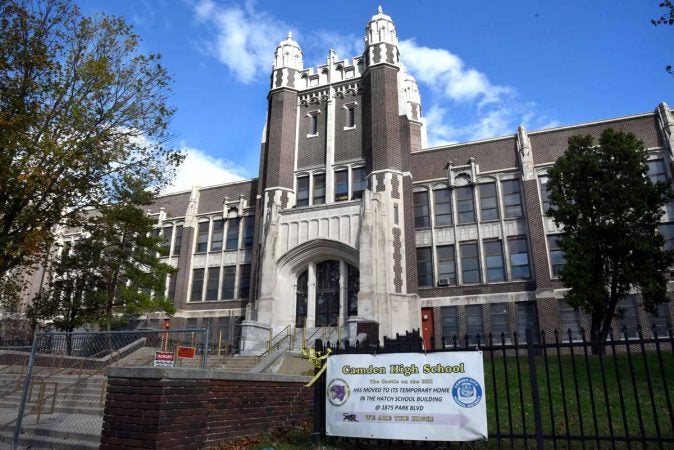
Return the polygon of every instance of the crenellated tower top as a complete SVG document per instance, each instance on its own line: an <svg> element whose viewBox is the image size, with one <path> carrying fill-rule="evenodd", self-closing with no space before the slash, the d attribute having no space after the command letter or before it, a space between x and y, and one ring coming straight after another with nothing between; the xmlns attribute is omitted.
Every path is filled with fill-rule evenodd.
<svg viewBox="0 0 674 450"><path fill-rule="evenodd" d="M395 26L390 16L384 14L381 6L378 6L378 12L371 19L365 29L365 35L364 40L366 48L371 45L379 44L383 43L392 45L397 47L398 41Z"/></svg>
<svg viewBox="0 0 674 450"><path fill-rule="evenodd" d="M292 32L288 32L287 38L279 43L276 49L273 67L274 70L285 68L289 68L300 71L303 70L303 55L300 45L292 38Z"/></svg>

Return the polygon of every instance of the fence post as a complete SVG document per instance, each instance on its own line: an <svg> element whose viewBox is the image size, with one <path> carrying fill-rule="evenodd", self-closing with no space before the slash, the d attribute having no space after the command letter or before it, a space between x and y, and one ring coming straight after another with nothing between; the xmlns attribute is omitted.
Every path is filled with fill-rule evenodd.
<svg viewBox="0 0 674 450"><path fill-rule="evenodd" d="M204 349L202 361L202 369L207 369L208 350L209 340L209 328L208 326L205 330L205 336L203 341L204 343Z"/></svg>
<svg viewBox="0 0 674 450"><path fill-rule="evenodd" d="M37 337L39 330L39 326L36 325L36 328L33 337L31 352L25 377L23 391L19 407L17 419L14 434L12 447L14 450L18 449L18 444L21 431L22 421L25 410L25 406L27 401L28 390L30 386L35 357L37 341Z"/></svg>
<svg viewBox="0 0 674 450"><path fill-rule="evenodd" d="M533 332L531 328L527 328L526 331L527 351L529 371L530 378L534 418L536 439L536 448L539 450L544 450L543 431L542 427L541 408L537 378L535 353Z"/></svg>
<svg viewBox="0 0 674 450"><path fill-rule="evenodd" d="M323 405L324 393L323 379L326 377L323 377L315 382L313 396L314 396L313 425L312 439L315 445L320 446L321 440L321 436L323 432L323 428L325 409ZM323 345L321 339L315 339L315 350L317 353L323 351ZM315 375L319 372L320 368L315 368Z"/></svg>

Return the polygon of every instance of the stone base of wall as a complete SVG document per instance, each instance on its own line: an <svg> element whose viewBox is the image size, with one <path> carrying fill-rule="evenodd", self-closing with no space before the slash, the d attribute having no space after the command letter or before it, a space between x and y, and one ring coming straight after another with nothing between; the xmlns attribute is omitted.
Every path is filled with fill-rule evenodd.
<svg viewBox="0 0 674 450"><path fill-rule="evenodd" d="M279 427L285 427L311 421L313 412L313 389L304 387L311 377L303 377L244 373L238 374L196 370L148 368L110 368L108 375L108 384L100 449L135 448L163 448L198 449L237 438L257 435Z"/></svg>

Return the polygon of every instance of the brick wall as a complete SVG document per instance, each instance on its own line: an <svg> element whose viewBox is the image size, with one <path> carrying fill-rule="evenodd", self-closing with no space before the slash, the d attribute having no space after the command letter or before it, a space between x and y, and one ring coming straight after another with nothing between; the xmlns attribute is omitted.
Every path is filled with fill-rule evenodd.
<svg viewBox="0 0 674 450"><path fill-rule="evenodd" d="M313 412L313 390L303 386L310 378L261 374L241 374L207 371L149 368L114 368L109 371L107 392L100 449L127 448L197 449L207 448L220 442L242 437L258 435L271 429L311 421Z"/></svg>

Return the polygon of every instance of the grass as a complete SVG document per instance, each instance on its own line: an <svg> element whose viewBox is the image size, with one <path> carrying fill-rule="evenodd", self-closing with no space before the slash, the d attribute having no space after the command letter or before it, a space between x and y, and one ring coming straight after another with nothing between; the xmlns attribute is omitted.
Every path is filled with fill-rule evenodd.
<svg viewBox="0 0 674 450"><path fill-rule="evenodd" d="M574 350L576 354L558 354L553 350L535 357L535 372L538 385L541 424L546 440L545 449L613 448L610 441L598 439L584 443L573 438L581 435L630 438L665 438L673 440L660 445L656 442L636 443L617 442L614 448L674 448L674 432L668 401L674 402L674 352L667 350L658 355L655 351L640 352L632 345L630 357L627 353L612 354L610 347L606 355L584 355L582 348ZM492 360L490 352L484 352L485 391L490 439L487 443L431 443L427 442L324 438L320 447L312 443L310 426L280 430L251 439L238 441L218 448L224 450L261 450L267 448L278 450L313 449L339 450L376 448L387 449L427 449L535 448L535 420L529 362L525 353L519 356L507 356L495 351ZM501 436L500 440L494 439L497 434Z"/></svg>
<svg viewBox="0 0 674 450"><path fill-rule="evenodd" d="M536 356L536 375L538 386L543 434L549 436L564 437L586 435L597 436L637 436L674 438L665 383L668 390L670 401L674 401L674 377L667 379L674 371L674 361L670 353L662 354L662 367L656 352L632 353L630 359L627 354L609 355L560 355L548 353L546 368L544 356ZM485 353L485 377L488 407L488 423L490 434L535 434L535 424L529 367L527 357L508 357L494 358L494 363Z"/></svg>

